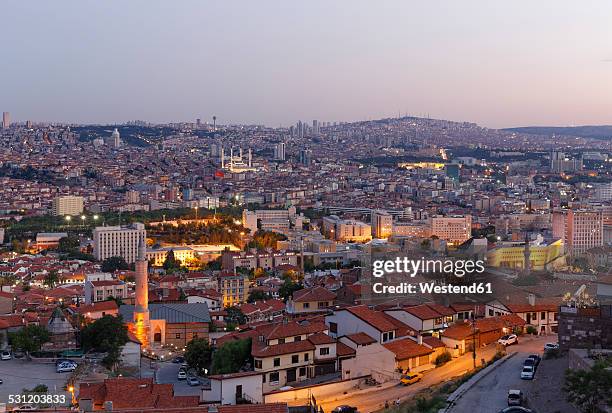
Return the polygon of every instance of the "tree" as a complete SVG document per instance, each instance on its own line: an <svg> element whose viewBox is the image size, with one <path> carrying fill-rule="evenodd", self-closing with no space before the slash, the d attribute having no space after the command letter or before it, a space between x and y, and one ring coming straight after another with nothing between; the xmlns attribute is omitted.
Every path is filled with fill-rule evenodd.
<svg viewBox="0 0 612 413"><path fill-rule="evenodd" d="M255 289L251 289L253 290L250 290L247 302L252 303L258 301L263 301L269 299L270 297L268 294L261 290Z"/></svg>
<svg viewBox="0 0 612 413"><path fill-rule="evenodd" d="M209 368L212 360L212 349L207 339L200 338L196 338L187 343L185 354L185 359L189 366L194 368L198 371L202 371Z"/></svg>
<svg viewBox="0 0 612 413"><path fill-rule="evenodd" d="M163 265L164 270L169 273L174 272L181 269L181 262L175 258L173 250L169 250L166 255Z"/></svg>
<svg viewBox="0 0 612 413"><path fill-rule="evenodd" d="M246 322L246 318L240 309L241 308L235 307L237 306L234 306L226 308L227 317L226 315L225 319L228 324L239 324L237 325L243 324Z"/></svg>
<svg viewBox="0 0 612 413"><path fill-rule="evenodd" d="M44 283L47 287L51 289L55 287L59 282L60 278L58 272L55 270L51 270L50 272L46 274L44 279Z"/></svg>
<svg viewBox="0 0 612 413"><path fill-rule="evenodd" d="M279 289L279 296L285 301L292 296L293 292L297 291L303 288L302 284L294 281L291 278L287 277L282 284Z"/></svg>
<svg viewBox="0 0 612 413"><path fill-rule="evenodd" d="M224 344L214 353L212 363L212 374L226 374L238 372L243 365L251 360L251 339L242 339L244 340L231 341Z"/></svg>
<svg viewBox="0 0 612 413"><path fill-rule="evenodd" d="M68 253L78 251L80 245L79 238L72 236L68 236L60 238L59 243L57 250L63 253Z"/></svg>
<svg viewBox="0 0 612 413"><path fill-rule="evenodd" d="M92 350L108 353L103 360L103 364L109 368L113 368L119 360L120 352L121 348L128 342L128 330L121 317L117 316L106 315L84 328L81 332L81 343L85 351Z"/></svg>
<svg viewBox="0 0 612 413"><path fill-rule="evenodd" d="M612 394L610 390L612 387L612 372L606 368L610 367L604 361L597 361L591 369L587 370L567 370L565 374L565 384L563 389L567 394L567 400L576 405L585 413L597 413L604 412L601 406L608 405L612 405Z"/></svg>
<svg viewBox="0 0 612 413"><path fill-rule="evenodd" d="M30 359L30 353L38 351L41 349L42 345L50 340L50 333L45 327L36 325L27 325L20 330L14 333L11 333L10 337L13 348L23 351L28 359Z"/></svg>
<svg viewBox="0 0 612 413"><path fill-rule="evenodd" d="M114 257L110 257L106 259L102 262L101 270L104 272L113 272L117 270L126 270L130 268L127 263L123 257L115 256Z"/></svg>

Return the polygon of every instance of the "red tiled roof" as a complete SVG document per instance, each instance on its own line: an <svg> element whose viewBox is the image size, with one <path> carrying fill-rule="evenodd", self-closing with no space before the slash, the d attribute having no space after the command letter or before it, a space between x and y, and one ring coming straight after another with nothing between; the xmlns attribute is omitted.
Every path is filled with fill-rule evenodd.
<svg viewBox="0 0 612 413"><path fill-rule="evenodd" d="M393 317L387 317L381 312L369 309L366 305L360 305L358 306L348 307L344 309L338 311L347 311L369 324L378 330L382 332L392 331L397 329L397 325L389 318Z"/></svg>
<svg viewBox="0 0 612 413"><path fill-rule="evenodd" d="M117 303L113 300L106 301L102 301L93 303L89 305L85 305L77 308L77 313L82 314L86 314L90 312L109 311L118 310Z"/></svg>
<svg viewBox="0 0 612 413"><path fill-rule="evenodd" d="M336 353L338 357L348 356L356 354L356 350L339 341L338 340L336 347Z"/></svg>
<svg viewBox="0 0 612 413"><path fill-rule="evenodd" d="M294 292L292 298L294 302L303 302L326 301L330 301L336 299L336 294L322 287L318 287L308 288L300 290Z"/></svg>
<svg viewBox="0 0 612 413"><path fill-rule="evenodd" d="M425 304L420 305L407 307L404 307L403 310L422 320L427 320L436 318L441 317L440 313L431 307Z"/></svg>
<svg viewBox="0 0 612 413"><path fill-rule="evenodd" d="M349 339L358 345L367 345L372 344L377 342L377 340L373 338L366 333L362 332L358 332L360 333L357 333L345 336L345 337Z"/></svg>
<svg viewBox="0 0 612 413"><path fill-rule="evenodd" d="M398 340L388 343L382 345L396 355L396 360L404 360L409 358L421 356L433 353L433 350L425 346L420 345L410 338L406 338Z"/></svg>
<svg viewBox="0 0 612 413"><path fill-rule="evenodd" d="M316 345L328 344L332 344L336 342L336 340L328 335L323 333L317 333L308 337L308 340L312 343Z"/></svg>
<svg viewBox="0 0 612 413"><path fill-rule="evenodd" d="M305 351L314 350L315 348L314 344L307 340L297 341L281 344L272 345L268 346L260 342L256 339L253 339L252 343L252 357L271 357L286 354L296 353Z"/></svg>

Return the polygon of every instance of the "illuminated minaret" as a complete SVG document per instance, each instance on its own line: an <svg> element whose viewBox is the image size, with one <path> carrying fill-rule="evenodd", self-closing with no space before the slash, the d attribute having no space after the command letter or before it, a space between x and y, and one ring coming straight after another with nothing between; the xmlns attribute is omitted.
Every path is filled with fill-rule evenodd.
<svg viewBox="0 0 612 413"><path fill-rule="evenodd" d="M141 237L138 246L138 256L135 265L135 306L133 316L134 320L134 332L136 336L145 348L148 347L149 341L148 335L150 326L148 304L148 263L146 257L145 237Z"/></svg>

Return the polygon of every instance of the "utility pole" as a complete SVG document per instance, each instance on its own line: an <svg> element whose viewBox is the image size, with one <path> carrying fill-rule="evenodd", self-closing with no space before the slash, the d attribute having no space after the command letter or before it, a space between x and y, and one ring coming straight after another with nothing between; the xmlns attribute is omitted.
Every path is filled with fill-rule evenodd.
<svg viewBox="0 0 612 413"><path fill-rule="evenodd" d="M476 329L475 324L476 318L476 314L478 306L476 304L475 307L474 313L472 319L472 333L473 359L473 368L476 369Z"/></svg>

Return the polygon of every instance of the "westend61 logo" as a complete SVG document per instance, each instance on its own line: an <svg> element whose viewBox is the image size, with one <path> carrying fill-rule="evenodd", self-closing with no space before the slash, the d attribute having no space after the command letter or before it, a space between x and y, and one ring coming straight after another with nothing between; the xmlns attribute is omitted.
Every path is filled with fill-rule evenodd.
<svg viewBox="0 0 612 413"><path fill-rule="evenodd" d="M385 283L378 279L385 277L385 281L397 276L413 278L418 275L432 274L453 276L461 279L467 275L481 274L485 271L484 260L451 260L427 259L423 258L415 260L404 257L397 257L393 259L377 259L372 262L372 276L374 277L371 290L375 294L413 294L417 293L430 294L492 294L491 283L478 282L458 285L440 283L435 281L418 282L414 284L409 282Z"/></svg>

